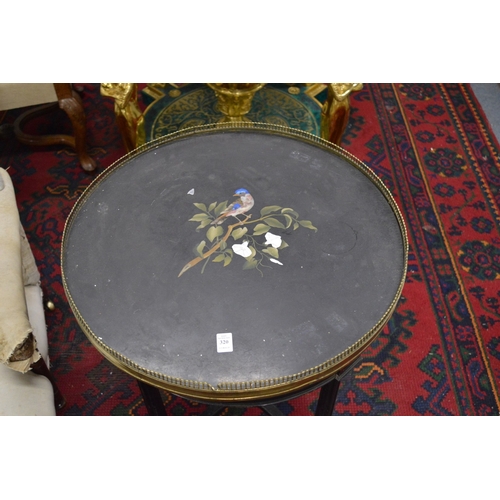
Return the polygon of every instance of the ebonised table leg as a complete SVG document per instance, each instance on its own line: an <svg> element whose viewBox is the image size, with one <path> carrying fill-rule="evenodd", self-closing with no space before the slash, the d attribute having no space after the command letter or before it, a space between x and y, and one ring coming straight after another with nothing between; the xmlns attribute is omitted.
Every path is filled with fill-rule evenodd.
<svg viewBox="0 0 500 500"><path fill-rule="evenodd" d="M206 415L209 416L220 416L227 407L225 406L214 405L208 404L207 407L207 411Z"/></svg>
<svg viewBox="0 0 500 500"><path fill-rule="evenodd" d="M276 405L264 405L262 406L257 406L260 408L266 413L271 416L284 416L284 414L278 409ZM207 410L209 416L220 416L227 407L223 406L208 405ZM251 405L245 408L249 408L254 407Z"/></svg>
<svg viewBox="0 0 500 500"><path fill-rule="evenodd" d="M139 380L136 380L138 384L146 406L149 416L166 416L166 412L159 388L154 387Z"/></svg>
<svg viewBox="0 0 500 500"><path fill-rule="evenodd" d="M280 411L276 405L264 405L266 406L261 406L260 408L269 415L272 416L284 416L284 414Z"/></svg>
<svg viewBox="0 0 500 500"><path fill-rule="evenodd" d="M358 363L354 363L335 375L333 379L321 387L317 405L315 412L315 416L331 416L333 412L341 381L354 367ZM157 388L138 380L137 381L149 415L154 416L166 416L166 412L159 388ZM259 405L268 415L283 416L283 413L278 409L276 405L270 404L268 405ZM222 405L208 405L209 415L220 415L226 407Z"/></svg>
<svg viewBox="0 0 500 500"><path fill-rule="evenodd" d="M315 413L315 416L331 416L333 412L341 381L344 377L350 373L357 364L357 361L353 361L349 366L338 372L332 380L321 387L318 401Z"/></svg>
<svg viewBox="0 0 500 500"><path fill-rule="evenodd" d="M340 378L335 377L333 380L321 387L318 401L315 413L315 416L331 416L333 412L334 407L340 384Z"/></svg>

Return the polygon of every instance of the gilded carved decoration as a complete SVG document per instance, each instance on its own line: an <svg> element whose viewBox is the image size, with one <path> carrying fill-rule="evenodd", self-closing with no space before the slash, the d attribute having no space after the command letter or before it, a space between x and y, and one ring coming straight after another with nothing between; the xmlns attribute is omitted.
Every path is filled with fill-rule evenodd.
<svg viewBox="0 0 500 500"><path fill-rule="evenodd" d="M123 137L127 150L130 151L145 143L144 116L138 105L137 96L137 84L131 83L101 83L101 95L114 98L117 122ZM350 111L349 97L352 92L360 91L364 85L360 83L327 83L328 92L326 101L322 104L321 115L321 137L335 144L340 145L343 134L348 123ZM208 87L212 89L216 96L219 110L225 116L219 121L224 122L237 122L250 121L246 115L250 111L255 94L264 87L265 83L207 83ZM308 88L326 87L322 84L308 84ZM159 95L164 95L158 89ZM175 89L179 95L179 90Z"/></svg>
<svg viewBox="0 0 500 500"><path fill-rule="evenodd" d="M348 123L350 111L349 97L352 92L361 90L364 85L360 83L330 83L328 86L328 94L327 99L323 105L321 116L321 137L335 144L340 145L343 134Z"/></svg>
<svg viewBox="0 0 500 500"><path fill-rule="evenodd" d="M144 118L137 101L137 84L133 83L101 83L101 94L104 96L114 98L114 109L117 120L127 151L130 151L136 148L138 144L144 142Z"/></svg>
<svg viewBox="0 0 500 500"><path fill-rule="evenodd" d="M225 122L233 122L250 121L244 116L250 111L253 98L256 92L266 84L262 83L257 84L251 83L236 84L228 83L208 83L207 85L214 91L217 97L220 111L226 116L220 121Z"/></svg>

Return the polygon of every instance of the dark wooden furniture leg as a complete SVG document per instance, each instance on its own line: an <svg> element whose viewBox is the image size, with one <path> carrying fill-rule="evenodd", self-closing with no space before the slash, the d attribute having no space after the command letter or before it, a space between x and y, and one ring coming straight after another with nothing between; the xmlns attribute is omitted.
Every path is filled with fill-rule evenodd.
<svg viewBox="0 0 500 500"><path fill-rule="evenodd" d="M341 379L350 371L351 367L340 374L337 374L334 379L326 384L320 389L320 393L316 409L315 416L323 416L332 415ZM159 389L141 381L137 380L142 395L149 415L154 416L166 416L166 412L160 391ZM257 405L267 414L273 416L283 416L283 414L274 403L267 405ZM208 405L208 413L212 416L219 416L227 406L220 405Z"/></svg>
<svg viewBox="0 0 500 500"><path fill-rule="evenodd" d="M55 83L54 87L59 100L59 107L64 110L72 122L74 134L75 149L84 170L91 171L96 168L95 162L88 154L86 148L86 118L81 100L77 93L73 90L70 84Z"/></svg>
<svg viewBox="0 0 500 500"><path fill-rule="evenodd" d="M279 409L276 405L263 405L265 406L261 406L260 408L269 415L272 416L284 416L284 415Z"/></svg>
<svg viewBox="0 0 500 500"><path fill-rule="evenodd" d="M58 98L58 103L38 106L25 112L18 117L14 124L14 132L18 140L25 144L37 146L41 146L57 144L63 144L72 147L76 152L81 164L82 168L87 171L93 171L96 167L95 161L88 155L86 147L86 119L82 103L77 93L72 89L71 84L53 84ZM40 135L33 135L25 133L23 130L24 125L34 117L47 113L58 106L67 114L71 121L73 129L74 136L62 134Z"/></svg>
<svg viewBox="0 0 500 500"><path fill-rule="evenodd" d="M334 376L335 377L321 387L317 405L315 412L315 416L332 416L339 389L342 379L351 372L357 363L355 361ZM166 412L159 388L157 388L138 380L137 381L149 415L157 415L166 416ZM255 404L259 407L267 414L273 416L283 416L283 414L279 409L276 404ZM227 406L221 405L209 405L208 406L209 415L220 415Z"/></svg>
<svg viewBox="0 0 500 500"><path fill-rule="evenodd" d="M338 392L340 385L340 379L336 376L333 380L324 385L320 390L320 393L315 413L315 416L330 416L332 415Z"/></svg>
<svg viewBox="0 0 500 500"><path fill-rule="evenodd" d="M212 405L207 405L207 416L220 416L227 407L226 406Z"/></svg>
<svg viewBox="0 0 500 500"><path fill-rule="evenodd" d="M39 360L31 365L31 370L38 375L45 376L51 383L53 388L54 394L54 400L56 408L59 409L63 408L66 402L65 399L60 391L52 374L48 368L42 356Z"/></svg>
<svg viewBox="0 0 500 500"><path fill-rule="evenodd" d="M357 362L355 361L339 372L338 372L332 380L321 387L318 401L315 413L315 416L331 416L333 412L341 381L350 373L357 364Z"/></svg>
<svg viewBox="0 0 500 500"><path fill-rule="evenodd" d="M257 406L260 408L266 413L271 416L284 416L284 414L278 409L276 405L264 405L262 406ZM220 416L227 407L223 406L208 405L209 416Z"/></svg>
<svg viewBox="0 0 500 500"><path fill-rule="evenodd" d="M166 416L166 412L160 391L159 389L137 379L138 384L146 406L149 416Z"/></svg>

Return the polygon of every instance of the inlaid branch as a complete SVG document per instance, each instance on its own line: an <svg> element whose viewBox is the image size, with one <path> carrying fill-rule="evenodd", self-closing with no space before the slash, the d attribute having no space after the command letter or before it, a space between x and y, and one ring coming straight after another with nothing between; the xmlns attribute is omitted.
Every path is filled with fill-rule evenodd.
<svg viewBox="0 0 500 500"><path fill-rule="evenodd" d="M239 200L229 205L227 201L220 203L214 202L208 206L202 203L193 203L201 211L188 220L200 223L195 230L199 231L207 227L206 238L199 243L194 250L197 256L185 265L177 277L179 277L187 271L201 262L205 261L202 273L211 257L215 255L211 262L218 263L223 263L224 267L231 263L235 253L245 259L243 270L256 269L262 274L260 267L270 267L263 264L266 259L271 263L283 265L279 260L279 251L289 246L280 236L273 234L270 230L297 230L300 226L317 231L309 220L300 220L297 212L290 208L285 208L275 205L265 207L261 209L259 218L251 220L252 214L245 215L243 221L239 218L253 206L253 198L249 201L250 194L244 188L236 191L235 196L239 196ZM224 235L221 225L225 220L234 217L239 221L229 225ZM227 242L231 236L235 242L229 249ZM265 242L256 241L257 236L265 236ZM254 225L251 235L247 226ZM212 245L207 251L207 241Z"/></svg>

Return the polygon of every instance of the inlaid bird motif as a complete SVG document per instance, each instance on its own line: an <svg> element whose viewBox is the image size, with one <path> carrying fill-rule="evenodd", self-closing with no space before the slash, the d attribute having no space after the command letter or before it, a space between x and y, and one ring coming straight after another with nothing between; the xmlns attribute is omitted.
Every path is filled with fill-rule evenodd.
<svg viewBox="0 0 500 500"><path fill-rule="evenodd" d="M242 188L235 190L234 196L239 198L229 205L211 224L216 225L222 224L225 219L232 216L237 218L238 215L243 214L249 211L254 205L254 200L252 196L247 189Z"/></svg>

